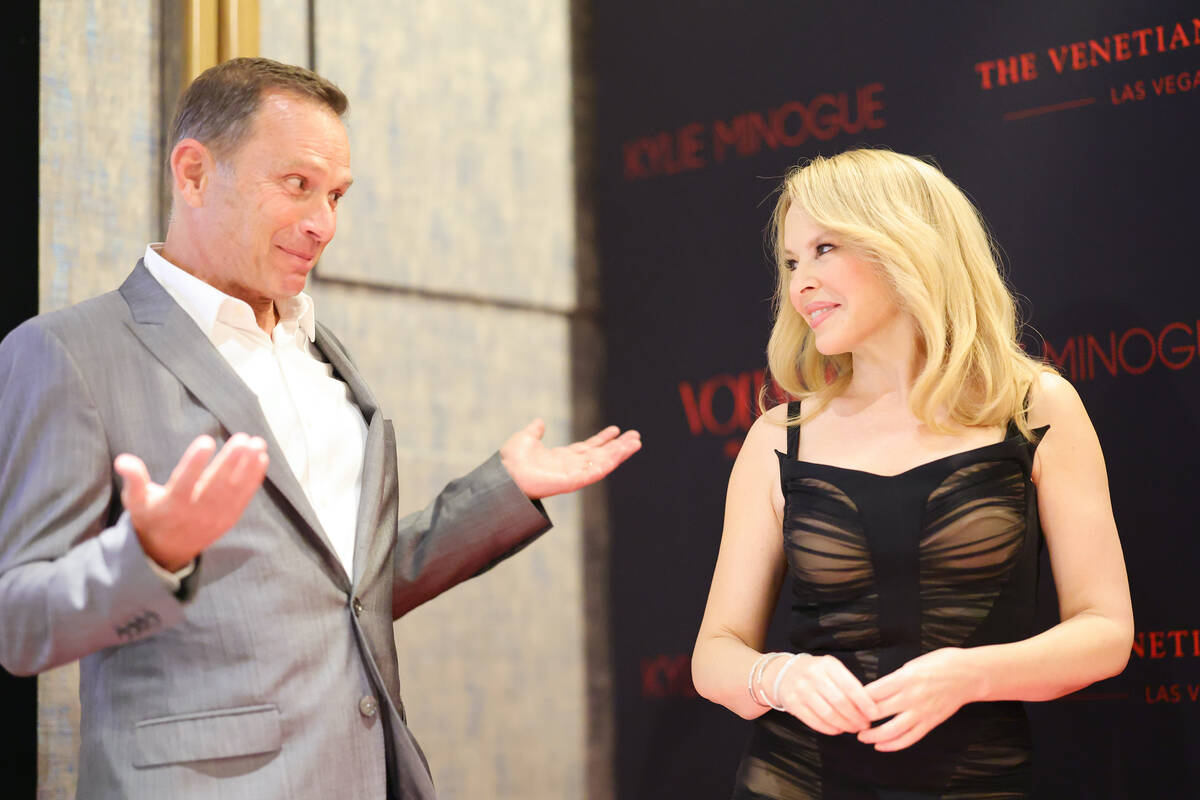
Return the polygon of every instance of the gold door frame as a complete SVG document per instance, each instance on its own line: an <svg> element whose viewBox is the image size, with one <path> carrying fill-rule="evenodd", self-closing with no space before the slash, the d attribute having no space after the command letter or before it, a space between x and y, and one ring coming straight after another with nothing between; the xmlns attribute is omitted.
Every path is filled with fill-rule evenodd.
<svg viewBox="0 0 1200 800"><path fill-rule="evenodd" d="M183 61L182 79L185 86L206 69L228 59L241 56L257 56L259 52L259 31L260 17L258 0L184 0Z"/></svg>

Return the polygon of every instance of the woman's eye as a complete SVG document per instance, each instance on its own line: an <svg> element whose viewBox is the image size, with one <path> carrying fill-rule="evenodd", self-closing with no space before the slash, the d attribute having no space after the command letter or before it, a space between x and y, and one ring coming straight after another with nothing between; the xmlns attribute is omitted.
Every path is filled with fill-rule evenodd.
<svg viewBox="0 0 1200 800"><path fill-rule="evenodd" d="M791 260L786 260L784 266L789 271L794 271L797 266L797 261L793 259Z"/></svg>
<svg viewBox="0 0 1200 800"><path fill-rule="evenodd" d="M834 245L827 243L820 243L815 248L816 255L819 256L824 254L834 249Z"/></svg>

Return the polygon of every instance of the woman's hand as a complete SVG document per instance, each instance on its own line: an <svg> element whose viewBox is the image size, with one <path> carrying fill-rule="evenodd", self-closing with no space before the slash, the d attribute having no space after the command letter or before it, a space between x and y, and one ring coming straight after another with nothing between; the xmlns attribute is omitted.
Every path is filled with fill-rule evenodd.
<svg viewBox="0 0 1200 800"><path fill-rule="evenodd" d="M884 716L858 679L836 657L798 654L784 673L777 694L772 694L776 679L786 663L786 659L778 659L770 665L762 680L762 686L775 703L816 731L829 735L860 732L869 728L871 721Z"/></svg>
<svg viewBox="0 0 1200 800"><path fill-rule="evenodd" d="M967 650L956 648L942 648L915 658L899 669L867 685L864 690L880 710L879 718L894 716L884 724L859 733L858 741L874 745L876 750L886 752L899 750L911 746L964 705L975 700L981 695L982 678L972 666Z"/></svg>

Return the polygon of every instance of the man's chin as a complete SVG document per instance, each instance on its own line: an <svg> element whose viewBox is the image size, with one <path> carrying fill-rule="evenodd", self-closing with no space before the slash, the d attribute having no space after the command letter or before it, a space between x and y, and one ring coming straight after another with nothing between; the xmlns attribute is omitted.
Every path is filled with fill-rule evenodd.
<svg viewBox="0 0 1200 800"><path fill-rule="evenodd" d="M287 276L282 283L281 290L281 296L289 298L294 297L302 292L306 288L308 273L307 271L301 274L292 274Z"/></svg>

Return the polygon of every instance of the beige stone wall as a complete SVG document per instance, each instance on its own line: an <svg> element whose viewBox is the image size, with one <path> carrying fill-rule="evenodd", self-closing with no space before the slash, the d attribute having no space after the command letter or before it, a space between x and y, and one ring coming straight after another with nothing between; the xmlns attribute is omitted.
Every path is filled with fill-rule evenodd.
<svg viewBox="0 0 1200 800"><path fill-rule="evenodd" d="M574 798L583 797L585 728L580 531L577 498L551 498L545 503L557 527L539 541L487 573L407 615L395 625L401 678L410 724L425 750L442 798ZM559 315L522 311L470 301L432 301L428 298L318 282L314 288L318 311L341 336L396 421L402 508L420 509L447 479L470 470L511 432L539 413L546 419L549 435L561 442L570 429L568 372L564 363L568 340L567 322Z"/></svg>
<svg viewBox="0 0 1200 800"><path fill-rule="evenodd" d="M321 274L388 285L514 301L569 311L575 302L567 9L564 0L499 0L483 3L460 0L411 0L399 14L389 0L361 0L352 4L321 0L316 3L316 67L346 90L351 99L349 125L356 181L342 225L343 243L322 262Z"/></svg>
<svg viewBox="0 0 1200 800"><path fill-rule="evenodd" d="M159 219L158 166L160 154L160 5L150 0L114 0L101 5L80 0L57 0L40 6L39 175L39 305L42 312L59 308L114 288L130 270L150 237L158 237ZM38 798L66 799L74 796L79 736L78 667L72 664L41 675L38 685Z"/></svg>
<svg viewBox="0 0 1200 800"><path fill-rule="evenodd" d="M422 0L405 4L401 14L387 0L365 0L351 4L319 0L315 9L316 69L342 86L351 99L349 123L355 184L341 208L338 240L324 255L314 287L319 313L338 331L395 418L406 508L419 508L448 478L467 470L536 414L546 418L549 438L562 444L572 432L570 313L576 308L567 5L560 0L478 3L461 0ZM547 501L556 530L512 560L399 621L396 636L409 719L431 762L440 794L446 798L577 798L585 795L586 709L580 502L569 498Z"/></svg>
<svg viewBox="0 0 1200 800"><path fill-rule="evenodd" d="M102 4L80 0L59 0L41 4L40 48L39 247L40 309L59 308L111 289L128 273L149 237L157 235L159 203L157 188L160 131L159 4L150 0L115 0Z"/></svg>
<svg viewBox="0 0 1200 800"><path fill-rule="evenodd" d="M456 0L313 2L314 31L310 31L308 3L262 0L262 55L304 64L314 44L317 69L348 91L355 188L342 206L340 228L311 285L319 315L346 343L397 425L402 508L417 509L448 479L470 469L535 414L545 417L552 442L563 443L595 415L581 391L592 375L570 361L573 351L595 356L595 334L579 316L571 123L568 6L565 0L477 3ZM598 502L595 494L546 501L557 528L511 561L406 616L395 628L410 723L423 743L443 798L579 798L587 793L588 702L582 509ZM42 310L60 307L117 286L149 239L160 237L166 214L161 190L162 134L177 91L179 18L168 2L58 0L41 5L40 289ZM77 670L72 666L43 675L39 682L39 798L72 797L78 741Z"/></svg>

